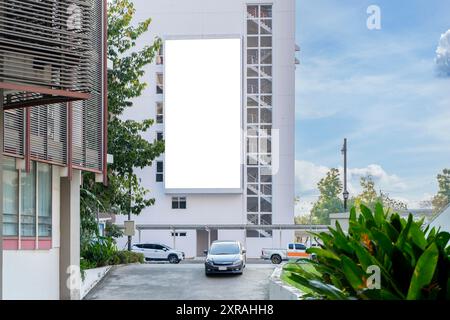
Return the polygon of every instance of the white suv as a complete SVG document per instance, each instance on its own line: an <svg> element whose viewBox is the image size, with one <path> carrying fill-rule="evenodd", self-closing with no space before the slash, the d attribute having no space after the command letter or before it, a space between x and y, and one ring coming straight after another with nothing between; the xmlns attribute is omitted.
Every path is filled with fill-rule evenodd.
<svg viewBox="0 0 450 320"><path fill-rule="evenodd" d="M165 245L160 244L148 243L141 244L136 244L132 246L132 252L142 253L144 256L146 261L168 261L171 263L178 263L183 260L185 256L184 252L178 251L171 248Z"/></svg>

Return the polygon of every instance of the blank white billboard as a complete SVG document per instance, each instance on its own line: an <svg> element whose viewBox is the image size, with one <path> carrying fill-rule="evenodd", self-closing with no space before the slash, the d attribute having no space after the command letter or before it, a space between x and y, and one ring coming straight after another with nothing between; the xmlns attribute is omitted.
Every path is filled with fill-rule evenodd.
<svg viewBox="0 0 450 320"><path fill-rule="evenodd" d="M217 193L240 192L242 184L241 162L242 146L241 114L242 95L241 38L222 38L218 39L176 39L164 40L165 69L164 78L165 134L165 187L167 193L181 192L190 193Z"/></svg>

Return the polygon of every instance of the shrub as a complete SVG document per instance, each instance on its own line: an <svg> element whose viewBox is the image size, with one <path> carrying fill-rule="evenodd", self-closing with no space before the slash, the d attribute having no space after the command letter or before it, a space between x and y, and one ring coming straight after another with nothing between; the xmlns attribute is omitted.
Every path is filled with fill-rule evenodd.
<svg viewBox="0 0 450 320"><path fill-rule="evenodd" d="M448 244L450 237L449 233L427 228L423 231L423 220L416 222L411 214L405 220L396 213L392 214L385 212L381 204L377 204L373 212L364 205L360 205L360 213L356 213L356 208L351 208L348 234L344 233L340 225L336 222L336 228L329 228L330 233L315 234L323 243L320 248L311 248L306 252L317 255L317 262L301 258L298 262L310 264L314 267L314 272L310 272L307 268L290 268L288 276L291 280L312 290L305 298L326 299L405 299L411 300L422 299L450 299L450 248ZM380 270L380 288L369 288L367 283L372 273L367 271L374 267Z"/></svg>

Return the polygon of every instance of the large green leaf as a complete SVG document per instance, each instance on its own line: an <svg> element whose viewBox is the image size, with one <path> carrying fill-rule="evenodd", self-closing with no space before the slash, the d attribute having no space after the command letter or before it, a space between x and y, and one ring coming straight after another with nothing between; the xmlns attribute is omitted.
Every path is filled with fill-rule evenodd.
<svg viewBox="0 0 450 320"><path fill-rule="evenodd" d="M378 226L381 226L382 224L385 220L385 216L383 208L381 204L382 203L377 202L375 205L375 220Z"/></svg>
<svg viewBox="0 0 450 320"><path fill-rule="evenodd" d="M288 277L299 284L302 285L331 300L348 300L349 298L346 294L337 288L332 285L326 284L320 281L314 280L310 280L300 275L292 273L288 275Z"/></svg>
<svg viewBox="0 0 450 320"><path fill-rule="evenodd" d="M430 284L433 278L437 264L438 259L439 255L439 251L435 242L428 247L419 259L414 270L407 296L407 300L415 300L421 298L421 292L422 288Z"/></svg>
<svg viewBox="0 0 450 320"><path fill-rule="evenodd" d="M309 248L305 251L310 254L315 253L318 257L322 257L335 260L338 261L340 261L340 259L336 254L329 250L327 250L320 248Z"/></svg>
<svg viewBox="0 0 450 320"><path fill-rule="evenodd" d="M393 245L392 241L384 233L379 231L378 229L372 228L371 231L372 238L376 241L378 248L378 250L382 250L384 254L388 255L389 257L392 255Z"/></svg>
<svg viewBox="0 0 450 320"><path fill-rule="evenodd" d="M412 240L420 249L425 250L428 244L426 238L425 240L425 235L423 231L420 229L419 224L415 223L412 223L410 229L410 235Z"/></svg>
<svg viewBox="0 0 450 320"><path fill-rule="evenodd" d="M400 250L404 250L404 246L408 237L408 235L410 231L411 226L413 222L413 216L410 214L409 214L407 222L405 226L401 231L398 239L397 240L396 245Z"/></svg>
<svg viewBox="0 0 450 320"><path fill-rule="evenodd" d="M365 219L367 224L370 221L375 222L374 219L372 212L368 207L363 204L361 204L360 207L361 212Z"/></svg>
<svg viewBox="0 0 450 320"><path fill-rule="evenodd" d="M366 286L366 282L367 274L352 260L346 256L342 256L341 261L344 274L349 283L353 289L357 292L363 290Z"/></svg>

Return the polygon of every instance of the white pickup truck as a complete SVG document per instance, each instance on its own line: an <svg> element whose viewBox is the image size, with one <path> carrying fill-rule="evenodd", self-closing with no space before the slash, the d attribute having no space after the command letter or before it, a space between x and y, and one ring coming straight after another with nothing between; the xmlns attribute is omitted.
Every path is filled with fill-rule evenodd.
<svg viewBox="0 0 450 320"><path fill-rule="evenodd" d="M265 260L270 260L274 264L279 264L283 261L286 260L304 258L311 258L311 255L306 252L307 247L301 243L290 243L287 245L287 249L277 248L263 248L262 251L261 258Z"/></svg>

